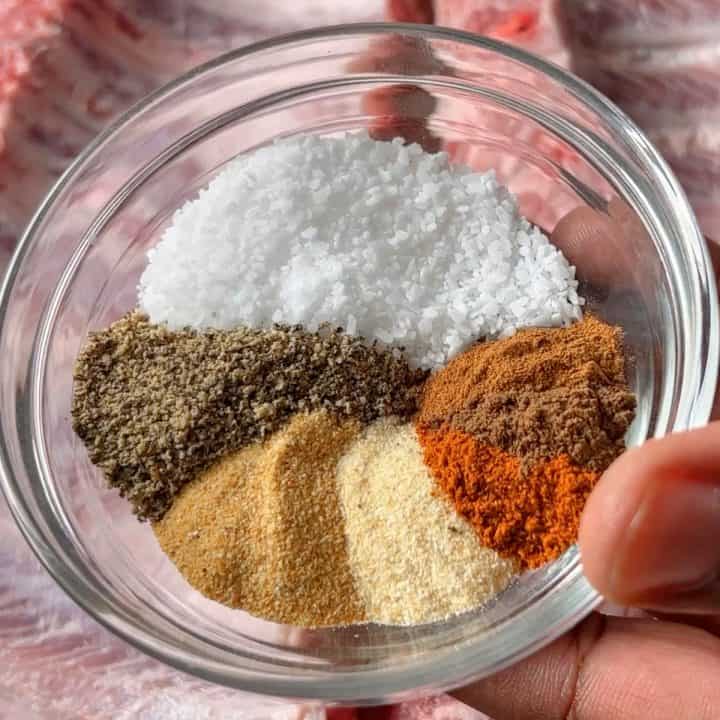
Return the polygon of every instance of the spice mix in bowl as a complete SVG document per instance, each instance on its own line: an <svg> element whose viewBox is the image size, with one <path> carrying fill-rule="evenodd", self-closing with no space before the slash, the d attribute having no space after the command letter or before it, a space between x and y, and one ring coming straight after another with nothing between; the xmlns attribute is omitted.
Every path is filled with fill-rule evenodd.
<svg viewBox="0 0 720 720"><path fill-rule="evenodd" d="M516 201L491 173L478 174L402 141L378 142L361 133L332 138L305 136L279 141L235 159L194 199L181 208L148 259L134 311L89 337L76 362L72 415L74 429L109 483L127 499L140 521L150 521L159 545L190 584L210 599L268 620L312 628L368 623L407 625L431 622L483 605L505 590L517 575L555 560L575 542L582 508L600 474L621 452L636 404L626 382L622 330L584 313L573 268L542 232L520 216Z"/></svg>

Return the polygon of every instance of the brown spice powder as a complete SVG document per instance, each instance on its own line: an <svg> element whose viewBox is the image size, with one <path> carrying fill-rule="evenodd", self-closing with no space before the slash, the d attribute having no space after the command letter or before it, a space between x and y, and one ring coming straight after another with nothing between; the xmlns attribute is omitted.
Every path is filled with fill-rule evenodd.
<svg viewBox="0 0 720 720"><path fill-rule="evenodd" d="M498 447L519 457L525 472L538 462L565 454L575 463L596 471L603 471L624 449L624 436L634 416L635 398L629 390L625 379L622 331L590 315L568 328L547 328L523 330L510 338L476 345L433 376L426 384L416 422L420 428L451 427L473 435L483 444Z"/></svg>
<svg viewBox="0 0 720 720"><path fill-rule="evenodd" d="M160 545L190 584L209 598L272 621L307 627L350 624L364 621L365 609L359 598L349 566L343 522L334 479L337 461L359 432L359 423L346 420L341 424L328 412L296 415L287 427L262 444L254 444L221 460L185 487L163 519L152 525Z"/></svg>

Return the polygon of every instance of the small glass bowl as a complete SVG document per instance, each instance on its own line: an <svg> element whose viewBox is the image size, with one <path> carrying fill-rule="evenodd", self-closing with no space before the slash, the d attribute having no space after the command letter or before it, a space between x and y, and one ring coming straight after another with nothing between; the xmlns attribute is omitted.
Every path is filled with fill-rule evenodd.
<svg viewBox="0 0 720 720"><path fill-rule="evenodd" d="M428 128L456 158L482 170L492 166L518 196L524 213L549 231L571 209L587 205L603 213L621 204L625 218L617 234L575 261L592 311L626 328L630 382L639 399L637 418L627 440L631 444L708 421L718 365L718 320L708 256L690 208L668 168L639 130L616 108L576 78L512 47L460 32L420 26L378 24L337 27L299 33L242 49L192 71L144 100L97 137L51 191L21 241L4 284L0 312L1 461L3 489L22 532L54 579L93 617L143 651L202 678L253 692L339 703L366 704L393 701L425 691L439 691L486 676L531 653L569 629L595 607L600 599L584 579L575 547L553 564L523 576L486 607L418 628L370 626L309 631L265 622L206 600L189 588L158 548L149 526L137 523L123 500L107 489L72 430L69 417L74 360L89 331L106 326L133 307L146 251L157 241L175 211L233 157L274 139L301 133L332 134L382 123L366 101L369 92L392 85L414 85L433 97L432 106L410 102L398 109L412 125L429 110ZM598 263L610 271L598 282Z"/></svg>

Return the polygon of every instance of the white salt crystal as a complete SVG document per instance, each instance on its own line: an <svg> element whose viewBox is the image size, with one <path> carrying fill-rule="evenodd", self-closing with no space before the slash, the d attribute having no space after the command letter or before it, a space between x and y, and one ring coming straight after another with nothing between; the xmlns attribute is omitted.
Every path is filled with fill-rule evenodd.
<svg viewBox="0 0 720 720"><path fill-rule="evenodd" d="M583 299L578 296L574 269L542 233L520 217L516 201L490 172L481 174L450 163L446 153L427 155L418 145L374 142L364 133L332 138L309 136L279 141L233 160L196 198L179 209L157 246L151 250L139 287L139 304L152 320L177 328L187 326L228 328L241 324L264 328L274 322L302 324L312 331L325 321L371 340L403 345L414 364L436 368L481 336L507 336L522 326L562 324L580 318Z"/></svg>

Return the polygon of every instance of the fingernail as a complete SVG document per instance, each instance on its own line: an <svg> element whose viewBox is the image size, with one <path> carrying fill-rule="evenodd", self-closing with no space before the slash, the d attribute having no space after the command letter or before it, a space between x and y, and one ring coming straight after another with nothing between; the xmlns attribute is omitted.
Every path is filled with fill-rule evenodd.
<svg viewBox="0 0 720 720"><path fill-rule="evenodd" d="M647 490L631 521L614 563L611 583L616 595L636 603L669 599L675 595L698 590L705 584L709 585L717 579L720 568L720 485L692 480L659 484Z"/></svg>

